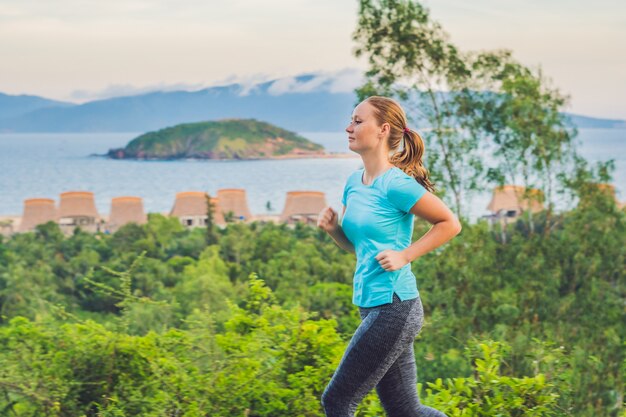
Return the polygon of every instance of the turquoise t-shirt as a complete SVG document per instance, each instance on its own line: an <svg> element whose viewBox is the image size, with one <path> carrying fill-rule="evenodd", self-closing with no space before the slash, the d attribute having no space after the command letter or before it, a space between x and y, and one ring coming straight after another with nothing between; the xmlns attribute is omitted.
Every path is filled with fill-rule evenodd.
<svg viewBox="0 0 626 417"><path fill-rule="evenodd" d="M341 203L347 208L341 222L342 229L355 248L357 263L353 283L353 303L361 307L371 307L392 302L394 291L401 300L412 299L419 296L415 277L411 270L410 263L396 271L385 271L375 258L377 254L386 249L400 251L410 246L413 229L414 215L409 212L413 205L426 193L426 189L412 177L396 167L392 167L374 179L371 185L364 185L362 181L364 169L357 170L347 179Z"/></svg>

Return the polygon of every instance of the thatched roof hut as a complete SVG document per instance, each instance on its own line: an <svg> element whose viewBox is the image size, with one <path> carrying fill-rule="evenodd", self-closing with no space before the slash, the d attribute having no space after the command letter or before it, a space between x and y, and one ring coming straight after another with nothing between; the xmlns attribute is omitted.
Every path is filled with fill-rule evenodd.
<svg viewBox="0 0 626 417"><path fill-rule="evenodd" d="M174 205L170 213L170 216L180 217L183 216L199 216L206 215L207 211L206 200L206 193L199 191L188 191L177 193Z"/></svg>
<svg viewBox="0 0 626 417"><path fill-rule="evenodd" d="M285 205L280 218L280 221L290 223L296 221L303 221L309 223L317 221L317 217L321 210L327 206L324 192L314 191L291 191L287 193Z"/></svg>
<svg viewBox="0 0 626 417"><path fill-rule="evenodd" d="M37 225L57 220L57 210L55 206L55 202L53 199L43 198L33 198L24 200L23 212L20 225L18 230L21 232L32 231Z"/></svg>
<svg viewBox="0 0 626 417"><path fill-rule="evenodd" d="M111 200L111 207L108 224L109 231L115 231L125 224L130 223L145 224L147 221L147 217L144 211L143 201L141 197L129 196L124 196L120 197L116 197Z"/></svg>
<svg viewBox="0 0 626 417"><path fill-rule="evenodd" d="M537 189L529 189L527 197L523 197L526 190L525 186L509 185L505 185L500 187L496 187L493 191L492 198L487 207L488 210L495 214L502 211L509 212L515 211L515 216L520 214L521 212L529 210L534 213L538 212L543 210L543 204L544 196L542 191Z"/></svg>
<svg viewBox="0 0 626 417"><path fill-rule="evenodd" d="M60 198L60 202L58 216L60 218L83 217L99 218L95 203L94 195L92 192L84 191L71 191L67 192L61 193Z"/></svg>
<svg viewBox="0 0 626 417"><path fill-rule="evenodd" d="M71 234L75 227L81 227L84 231L94 232L98 231L100 226L100 217L96 209L94 195L92 192L82 191L61 192L58 216L58 222L64 234Z"/></svg>
<svg viewBox="0 0 626 417"><path fill-rule="evenodd" d="M178 217L185 226L201 226L206 224L207 212L207 208L206 193L199 191L187 191L177 193L174 205L170 213L170 216ZM219 202L217 198L210 198L214 208L214 223L220 225L224 225L225 221L222 213L219 207Z"/></svg>
<svg viewBox="0 0 626 417"><path fill-rule="evenodd" d="M217 191L217 197L221 211L225 215L232 211L234 219L243 220L251 220L253 217L249 209L245 189L221 189Z"/></svg>

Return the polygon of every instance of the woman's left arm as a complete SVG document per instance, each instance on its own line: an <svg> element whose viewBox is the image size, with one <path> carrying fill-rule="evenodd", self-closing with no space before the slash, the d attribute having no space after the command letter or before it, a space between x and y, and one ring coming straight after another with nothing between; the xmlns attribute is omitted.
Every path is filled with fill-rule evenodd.
<svg viewBox="0 0 626 417"><path fill-rule="evenodd" d="M462 227L458 219L446 205L435 195L427 191L413 206L410 210L411 213L431 223L433 227L418 240L414 242L408 247L401 251L386 250L379 253L376 257L382 267L388 271L393 271L398 269L449 241L455 236L460 233Z"/></svg>
<svg viewBox="0 0 626 417"><path fill-rule="evenodd" d="M418 240L414 242L403 251L409 263L451 240L455 236L461 232L462 227L458 219L442 200L434 194L427 192L414 205L409 212L431 223L434 226Z"/></svg>

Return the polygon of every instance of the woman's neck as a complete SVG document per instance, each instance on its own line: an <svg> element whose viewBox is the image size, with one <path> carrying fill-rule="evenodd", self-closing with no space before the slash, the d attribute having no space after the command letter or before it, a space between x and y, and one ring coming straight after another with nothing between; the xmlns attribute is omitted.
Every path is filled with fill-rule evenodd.
<svg viewBox="0 0 626 417"><path fill-rule="evenodd" d="M389 169L394 166L394 165L389 162L388 158L383 157L377 154L371 154L369 155L361 155L365 171L363 177L364 183L369 184L377 177L381 174Z"/></svg>

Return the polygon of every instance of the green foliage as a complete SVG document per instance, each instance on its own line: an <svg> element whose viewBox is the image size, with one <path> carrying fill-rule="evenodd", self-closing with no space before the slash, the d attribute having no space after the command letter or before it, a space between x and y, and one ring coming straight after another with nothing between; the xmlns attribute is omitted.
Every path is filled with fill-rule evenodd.
<svg viewBox="0 0 626 417"><path fill-rule="evenodd" d="M129 142L125 148L109 150L109 155L116 157L122 152L124 157L139 158L211 158L232 159L253 158L263 156L269 151L271 156L287 154L295 148L310 151L318 151L323 150L322 146L312 142L295 133L270 124L252 119L229 119L225 120L182 124L143 134Z"/></svg>
<svg viewBox="0 0 626 417"><path fill-rule="evenodd" d="M300 308L285 309L273 303L272 293L257 276L251 275L244 309L230 303L231 314L223 333L216 335L211 314L196 308L186 322L186 330L171 329L162 333L150 332L143 336L134 336L125 333L126 324L117 330L108 329L90 320L61 324L51 320L33 322L21 317L13 318L6 327L0 328L0 389L5 394L0 401L3 410L21 416L47 415L52 416L77 415L162 416L247 415L264 416L287 415L320 415L320 395L325 383L330 377L344 347L332 320L311 320L308 313ZM125 283L122 304L126 307L136 302L128 291L130 270L118 275ZM61 317L76 320L75 316L60 309Z"/></svg>
<svg viewBox="0 0 626 417"><path fill-rule="evenodd" d="M178 316L185 317L195 309L204 308L218 317L218 322L224 321L227 316L227 300L236 300L240 297L241 289L232 284L228 276L228 268L218 253L218 247L209 245L201 255L198 261L185 267L178 282L172 290L173 298L176 302Z"/></svg>
<svg viewBox="0 0 626 417"><path fill-rule="evenodd" d="M360 319L351 301L354 255L342 253L328 237L312 227L289 228L283 225L234 223L221 230L218 245L206 246L203 230L184 231L177 222L155 215L146 225L119 229L120 236L80 233L64 238L49 224L40 232L17 234L0 245L0 306L3 316L0 344L0 410L17 410L18 415L137 415L161 415L158 410L191 415L322 415L319 398ZM412 263L427 317L415 344L419 380L426 389L422 401L444 408L459 403L467 413L524 413L619 417L623 410L625 366L623 312L626 254L626 214L609 201L585 204L562 214L549 235L527 233L527 224L510 226L506 245L486 223L465 224L459 237ZM359 408L359 416L382 415L376 393L370 393ZM601 174L581 172L577 184L583 193ZM425 233L431 225L416 221L415 239ZM457 390L458 380L471 389L471 395ZM480 343L490 346L494 354L483 355ZM476 359L485 361L484 368L478 369ZM486 371L494 380L479 377ZM486 401L471 403L478 396Z"/></svg>
<svg viewBox="0 0 626 417"><path fill-rule="evenodd" d="M549 381L544 373L519 378L503 375L502 370L505 358L509 351L509 347L506 343L490 341L481 342L473 341L466 347L473 364L473 376L464 378L448 378L445 382L439 378L433 383L428 383L426 403L452 417L525 416L548 416L563 415L565 410L559 409L557 401L562 391L567 391L567 385ZM561 357L561 352L558 348L554 353ZM423 384L418 384L421 390Z"/></svg>

